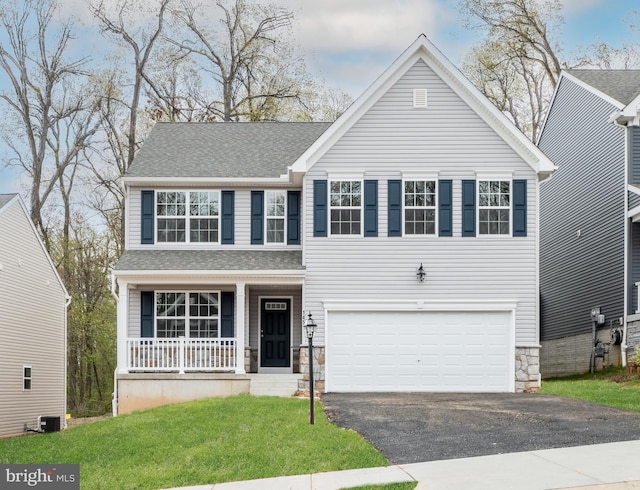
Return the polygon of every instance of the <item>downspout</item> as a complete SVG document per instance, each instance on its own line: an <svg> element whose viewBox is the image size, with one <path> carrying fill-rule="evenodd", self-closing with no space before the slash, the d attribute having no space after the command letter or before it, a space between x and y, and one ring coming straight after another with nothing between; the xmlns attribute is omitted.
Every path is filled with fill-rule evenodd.
<svg viewBox="0 0 640 490"><path fill-rule="evenodd" d="M624 146L625 152L624 156L625 160L624 171L624 226L623 233L624 237L623 260L623 334L621 344L621 361L622 367L626 367L627 363L627 328L629 285L629 273L628 269L629 265L629 228L630 226L628 213L629 163L629 130L627 124L619 123L617 116L621 114L619 112L613 114L610 120L614 125L624 129Z"/></svg>
<svg viewBox="0 0 640 490"><path fill-rule="evenodd" d="M67 407L68 398L67 400L68 364L67 358L68 340L68 308L73 298L67 293L65 306L64 309L64 350L65 354L64 371L65 388L64 391L64 406L63 413L64 417L63 430L68 428L66 413L67 415Z"/></svg>

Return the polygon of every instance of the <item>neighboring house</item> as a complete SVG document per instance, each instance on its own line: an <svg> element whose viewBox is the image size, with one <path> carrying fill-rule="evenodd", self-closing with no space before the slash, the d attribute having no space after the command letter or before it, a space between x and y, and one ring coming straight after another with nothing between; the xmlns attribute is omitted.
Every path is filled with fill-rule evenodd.
<svg viewBox="0 0 640 490"><path fill-rule="evenodd" d="M158 123L123 180L127 190L126 250L114 270L119 286L117 400L119 413L191 397L252 390L262 377L308 373L307 340L303 333L303 320L310 312L318 326L314 339L317 388L327 391L428 391L507 392L536 390L539 386L538 275L538 184L556 167L494 107L424 36L420 36L335 123Z"/></svg>
<svg viewBox="0 0 640 490"><path fill-rule="evenodd" d="M16 194L0 194L0 293L0 328L2 335L0 346L0 437L16 436L27 433L27 429L52 431L61 428L65 422L66 404L66 314L68 302L68 295L52 262L30 219L22 199Z"/></svg>
<svg viewBox="0 0 640 490"><path fill-rule="evenodd" d="M640 140L637 114L640 91L640 70L566 70L561 75L538 144L539 148L556 163L558 169L550 180L541 185L540 231L541 277L541 369L544 377L584 372L609 364L626 363L626 342L640 343L640 332L631 330L625 336L625 344L620 345L627 327L640 319L636 281L640 281L640 231L636 222L640 216L640 172L640 146L636 146Z"/></svg>

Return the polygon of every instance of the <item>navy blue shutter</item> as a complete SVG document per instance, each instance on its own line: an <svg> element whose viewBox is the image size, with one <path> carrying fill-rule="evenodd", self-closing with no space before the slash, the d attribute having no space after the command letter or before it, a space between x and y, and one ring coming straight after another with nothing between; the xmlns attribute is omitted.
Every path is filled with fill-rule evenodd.
<svg viewBox="0 0 640 490"><path fill-rule="evenodd" d="M154 223L155 219L154 204L154 190L143 190L141 193L141 244L154 244Z"/></svg>
<svg viewBox="0 0 640 490"><path fill-rule="evenodd" d="M476 189L476 180L462 180L462 236L469 237L476 236L476 199L475 195Z"/></svg>
<svg viewBox="0 0 640 490"><path fill-rule="evenodd" d="M221 299L221 337L234 337L234 292L221 292Z"/></svg>
<svg viewBox="0 0 640 490"><path fill-rule="evenodd" d="M388 180L388 236L402 236L402 180Z"/></svg>
<svg viewBox="0 0 640 490"><path fill-rule="evenodd" d="M251 191L251 244L264 244L264 191Z"/></svg>
<svg viewBox="0 0 640 490"><path fill-rule="evenodd" d="M314 237L327 237L327 231L328 216L327 201L328 197L327 195L328 185L327 180L314 180L313 185L313 190L314 210L313 214L314 222L313 227L314 233Z"/></svg>
<svg viewBox="0 0 640 490"><path fill-rule="evenodd" d="M527 236L527 180L513 180L513 193L512 197L513 201L513 237L520 237Z"/></svg>
<svg viewBox="0 0 640 490"><path fill-rule="evenodd" d="M154 337L154 291L141 291L141 337L146 338L150 338Z"/></svg>
<svg viewBox="0 0 640 490"><path fill-rule="evenodd" d="M364 180L364 237L378 237L378 180Z"/></svg>
<svg viewBox="0 0 640 490"><path fill-rule="evenodd" d="M221 208L220 212L221 216L221 244L234 244L234 191L221 191Z"/></svg>
<svg viewBox="0 0 640 490"><path fill-rule="evenodd" d="M438 180L438 236L452 236L452 180Z"/></svg>
<svg viewBox="0 0 640 490"><path fill-rule="evenodd" d="M300 191L288 191L287 196L287 245L296 245L300 244Z"/></svg>

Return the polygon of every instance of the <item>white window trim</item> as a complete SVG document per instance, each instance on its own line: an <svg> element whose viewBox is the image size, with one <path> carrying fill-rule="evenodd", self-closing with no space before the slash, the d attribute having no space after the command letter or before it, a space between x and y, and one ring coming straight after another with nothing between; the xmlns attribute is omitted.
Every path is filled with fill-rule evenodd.
<svg viewBox="0 0 640 490"><path fill-rule="evenodd" d="M30 365L23 365L22 372L22 376L23 384L22 382L23 391L32 391L33 387L33 367ZM26 376L25 370L27 369L31 370L30 371L30 376ZM29 388L25 388L25 383L28 379L29 381Z"/></svg>
<svg viewBox="0 0 640 490"><path fill-rule="evenodd" d="M364 217L364 180L362 177L358 178L350 178L341 176L338 178L329 179L327 188L328 196L327 194L328 210L328 237L334 237L347 238L360 237L364 237L364 225L363 221ZM331 184L335 182L345 182L343 181L354 182L360 182L360 207L335 207L331 205ZM332 226L331 213L333 209L359 209L360 213L360 234L333 234L331 230Z"/></svg>
<svg viewBox="0 0 640 490"><path fill-rule="evenodd" d="M287 244L288 212L288 194L286 190L278 189L268 189L264 191L264 224L263 222L264 230L264 244L267 246L281 246ZM268 228L267 224L270 218L267 213L267 197L268 193L280 193L284 194L284 214L282 218L284 225L284 233L282 242L268 242Z"/></svg>
<svg viewBox="0 0 640 490"><path fill-rule="evenodd" d="M221 241L222 229L221 209L222 203L222 194L220 190L216 189L192 189L186 190L165 189L154 192L154 224L155 244L168 245L186 245L186 244L199 246L210 245L220 245ZM190 211L190 194L199 192L217 193L218 197L218 216L201 216L201 218L216 218L218 221L218 240L209 242L196 242L190 240L190 218L198 219L198 216L191 216ZM186 214L183 216L158 216L157 211L159 193L173 193L186 193L185 208ZM165 218L174 219L185 219L185 242L171 241L159 241L159 230L158 221Z"/></svg>
<svg viewBox="0 0 640 490"><path fill-rule="evenodd" d="M482 174L484 178L477 178L476 181L476 237L499 238L504 239L513 237L513 183L512 174L506 178L497 176L500 175L507 175L503 173L499 174L496 173L489 176L486 174ZM479 185L481 181L508 181L510 186L509 189L509 198L510 204L508 208L503 206L486 206L481 209L508 209L509 213L509 230L507 234L480 234L480 202L480 192Z"/></svg>
<svg viewBox="0 0 640 490"><path fill-rule="evenodd" d="M439 236L438 230L439 230L438 214L439 204L440 204L439 181L438 177L434 178L432 173L430 177L425 177L425 174L417 174L414 176L408 177L409 174L403 174L402 187L402 236L412 239L414 238L435 237ZM406 207L405 202L405 183L408 181L434 181L435 185L435 189L436 202L434 207L435 221L434 234L406 234L405 211ZM430 207L418 208L420 207L413 207L410 209L430 209Z"/></svg>
<svg viewBox="0 0 640 490"><path fill-rule="evenodd" d="M154 338L158 339L171 339L175 337L158 337L157 323L158 319L178 319L185 318L185 334L183 338L206 339L220 339L222 326L221 323L221 290L191 289L187 290L169 289L167 290L158 290L154 291L154 302L153 306L154 310ZM218 298L218 313L217 317L218 321L218 337L190 337L189 319L192 317L189 314L189 304L188 299L190 293L201 293L216 294ZM159 317L157 314L157 295L166 293L185 293L185 317ZM204 318L199 316L193 318ZM212 319L215 317L207 317Z"/></svg>

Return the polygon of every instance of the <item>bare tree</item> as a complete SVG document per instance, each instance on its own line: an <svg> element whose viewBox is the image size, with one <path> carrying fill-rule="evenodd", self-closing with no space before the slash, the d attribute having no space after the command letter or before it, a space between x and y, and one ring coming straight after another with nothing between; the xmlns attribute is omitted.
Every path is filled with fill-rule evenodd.
<svg viewBox="0 0 640 490"><path fill-rule="evenodd" d="M141 11L141 4L132 0L121 0L114 9L103 0L91 6L93 15L100 21L102 32L105 36L124 45L131 53L133 70L130 91L124 92L125 82L118 78L117 72L121 70L122 66L116 67L103 86L104 97L101 105L107 144L105 149L111 153L104 160L114 162L116 172L105 171L103 166L93 168L98 181L108 193L113 206L107 208L103 214L107 220L113 224L116 219L119 223L118 237L121 250L124 245L124 193L118 179L124 175L131 164L140 142L138 121L144 85L149 82L146 70L153 51L160 40L165 22L165 14L171 0L159 0L156 11L150 10L155 18L152 24L139 23L137 16ZM113 208L118 209L118 217L114 219ZM123 110L127 115L127 120L122 123Z"/></svg>
<svg viewBox="0 0 640 490"><path fill-rule="evenodd" d="M178 8L173 10L174 17L188 29L189 37L169 39L179 50L179 55L187 55L197 59L203 74L210 76L218 91L203 103L204 118L209 120L216 119L224 121L277 119L281 114L281 102L286 100L302 102L304 84L308 78L302 58L294 54L291 41L285 38L290 29L293 15L281 7L243 0L226 1L217 0L216 4L221 13L221 33L211 27L215 24L201 6L196 6L189 0L181 0Z"/></svg>
<svg viewBox="0 0 640 490"><path fill-rule="evenodd" d="M57 25L53 22L56 4L49 0L26 0L21 7L11 10L7 7L0 12L1 27L8 41L0 43L0 68L9 82L8 88L0 93L0 99L8 109L7 114L15 124L11 124L4 132L3 137L13 156L8 163L22 168L31 178L29 199L31 218L49 248L49 229L44 218L44 206L54 197L57 184L63 180L68 172L74 172L84 148L97 129L93 101L82 91L77 89L86 75L87 58L68 59L69 44L72 39L72 22Z"/></svg>

